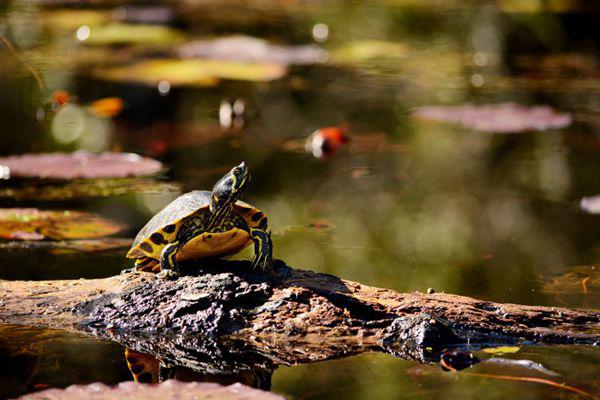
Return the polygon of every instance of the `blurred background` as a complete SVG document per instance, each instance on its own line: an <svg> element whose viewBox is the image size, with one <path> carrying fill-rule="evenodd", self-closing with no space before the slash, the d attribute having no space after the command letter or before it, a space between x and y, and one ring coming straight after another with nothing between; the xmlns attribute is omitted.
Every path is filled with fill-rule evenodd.
<svg viewBox="0 0 600 400"><path fill-rule="evenodd" d="M267 212L274 240L274 256L297 268L309 269L399 291L436 290L501 302L593 308L600 306L598 263L600 256L599 229L600 153L600 7L593 1L557 0L499 1L251 1L167 0L161 1L79 0L5 0L0 3L0 136L0 155L82 150L130 152L160 160L166 168L152 177L91 181L10 178L0 182L1 206L88 211L119 222L124 228L117 237L132 238L151 216L184 191L211 188L221 175L244 159L249 164L254 179L243 199ZM277 369L273 378L273 391L295 398L442 398L570 397L545 386L445 374L438 369L376 353L317 364ZM15 376L14 366L26 356L12 350L0 351L0 376L6 377L0 391L7 397L35 389L35 384L58 386L96 381L115 383L129 378L118 345L63 334L53 346L43 345L28 376ZM2 248L0 279L72 279L110 276L131 265L123 248L99 252L79 251L17 250ZM600 352L596 349L526 348L519 355L560 371L568 382L598 389ZM479 116L469 104L492 106ZM23 343L34 343L29 331L23 333ZM446 118L430 117L433 107ZM251 258L251 248L236 257Z"/></svg>

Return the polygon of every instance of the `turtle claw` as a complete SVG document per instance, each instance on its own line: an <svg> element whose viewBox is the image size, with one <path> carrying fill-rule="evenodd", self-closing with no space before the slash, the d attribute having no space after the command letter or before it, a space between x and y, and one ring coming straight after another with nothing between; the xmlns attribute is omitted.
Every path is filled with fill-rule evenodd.
<svg viewBox="0 0 600 400"><path fill-rule="evenodd" d="M264 272L272 269L272 260L268 257L267 257L263 255L260 256L255 258L252 263L252 269L256 271L259 271Z"/></svg>
<svg viewBox="0 0 600 400"><path fill-rule="evenodd" d="M141 272L134 267L130 268L124 269L120 272L120 275L124 275L134 273L132 274L139 273Z"/></svg>
<svg viewBox="0 0 600 400"><path fill-rule="evenodd" d="M162 269L161 271L157 273L157 277L160 279L171 280L175 280L179 277L179 273L173 270L167 269Z"/></svg>

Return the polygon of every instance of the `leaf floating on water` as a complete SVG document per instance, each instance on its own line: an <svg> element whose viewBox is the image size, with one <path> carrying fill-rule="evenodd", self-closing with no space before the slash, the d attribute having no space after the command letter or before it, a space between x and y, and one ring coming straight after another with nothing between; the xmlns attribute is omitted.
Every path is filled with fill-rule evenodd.
<svg viewBox="0 0 600 400"><path fill-rule="evenodd" d="M111 118L117 116L122 111L123 107L123 99L116 97L107 97L109 98L104 98L91 102L89 106L90 111L97 116L105 118Z"/></svg>
<svg viewBox="0 0 600 400"><path fill-rule="evenodd" d="M519 347L515 346L499 346L501 347L487 348L482 349L483 352L490 354L500 354L517 353L520 349Z"/></svg>
<svg viewBox="0 0 600 400"><path fill-rule="evenodd" d="M228 386L224 386L215 383L197 382L182 382L174 380L169 380L160 384L154 385L140 384L133 382L122 382L116 386L110 387L100 383L94 383L87 385L73 385L63 389L50 389L25 395L18 399L25 400L47 399L62 400L76 400L80 399L101 400L115 400L136 398L149 400L176 399L186 400L199 399L240 400L246 399L259 400L285 400L282 396L269 392L249 387L238 383Z"/></svg>
<svg viewBox="0 0 600 400"><path fill-rule="evenodd" d="M128 249L132 243L132 239L122 238L101 238L99 239L89 239L59 240L55 241L43 240L33 241L27 240L0 242L0 249L19 250L24 250L28 251L35 250L41 250L53 252L99 252L113 250Z"/></svg>
<svg viewBox="0 0 600 400"><path fill-rule="evenodd" d="M129 5L124 5L115 9L112 13L113 19L120 22L137 23L167 24L172 22L176 17L176 13L172 8L164 6L151 6Z"/></svg>
<svg viewBox="0 0 600 400"><path fill-rule="evenodd" d="M177 50L178 55L187 59L201 58L242 62L272 63L283 65L305 65L325 62L328 57L327 51L316 45L290 46L274 45L263 39L247 36L237 35L209 40L198 40L181 45Z"/></svg>
<svg viewBox="0 0 600 400"><path fill-rule="evenodd" d="M0 209L0 238L12 240L34 240L51 239L55 240L68 239L80 239L100 237L114 234L123 229L122 225L115 222L90 213L75 211L46 211L33 208L12 208L8 209Z"/></svg>
<svg viewBox="0 0 600 400"><path fill-rule="evenodd" d="M33 200L40 201L74 199L84 199L142 193L149 194L176 193L181 191L180 185L173 183L168 183L159 181L152 179L141 179L100 179L78 180L61 184L47 184L42 181L35 181L19 186L0 189L0 198L8 198L18 200Z"/></svg>
<svg viewBox="0 0 600 400"><path fill-rule="evenodd" d="M600 195L595 195L593 196L585 197L580 200L580 206L582 210L591 214L600 214Z"/></svg>
<svg viewBox="0 0 600 400"><path fill-rule="evenodd" d="M123 82L135 82L148 85L157 86L163 82L168 82L172 86L216 86L221 79L257 82L276 80L282 78L287 72L286 67L278 64L266 63L247 63L227 61L193 59L189 60L169 59L156 59L158 60L143 61L134 64L96 70L94 75L99 78L112 81Z"/></svg>
<svg viewBox="0 0 600 400"><path fill-rule="evenodd" d="M94 25L90 27L89 32L82 41L85 43L93 45L127 45L150 44L150 45L173 44L179 43L185 40L185 35L178 30L167 26L150 24L140 24L113 23L104 25Z"/></svg>
<svg viewBox="0 0 600 400"><path fill-rule="evenodd" d="M446 122L459 124L466 128L483 131L502 133L514 133L518 132L564 128L572 122L571 115L564 113L558 113L548 106L539 106L527 107L508 102L499 104L479 105L445 106L430 106L418 108L413 115L420 119L441 122Z"/></svg>
<svg viewBox="0 0 600 400"><path fill-rule="evenodd" d="M337 49L332 54L332 59L334 62L351 64L360 63L382 59L398 59L407 55L408 47L402 43L371 40L365 40L363 41L357 41L348 43Z"/></svg>
<svg viewBox="0 0 600 400"><path fill-rule="evenodd" d="M85 152L76 152L74 153L57 153L27 154L16 156L0 157L0 164L9 168L11 177L19 177L67 179L83 178L87 179L96 178L114 178L155 174L163 169L162 164L158 161L131 153L116 153L108 152L97 154Z"/></svg>

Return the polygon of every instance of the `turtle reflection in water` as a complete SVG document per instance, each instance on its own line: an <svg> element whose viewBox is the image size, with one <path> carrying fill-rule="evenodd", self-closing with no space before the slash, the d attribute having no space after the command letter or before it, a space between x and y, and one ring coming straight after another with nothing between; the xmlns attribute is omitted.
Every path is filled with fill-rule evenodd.
<svg viewBox="0 0 600 400"><path fill-rule="evenodd" d="M214 186L212 192L197 190L181 195L158 213L145 225L137 235L127 257L136 259L135 270L140 271L160 272L162 276L176 275L179 273L178 262L195 259L216 258L233 254L254 243L255 256L252 264L253 268L264 271L271 269L272 259L272 243L270 235L267 231L267 216L257 208L238 200L250 181L250 175L246 164L242 162L221 178Z"/></svg>
<svg viewBox="0 0 600 400"><path fill-rule="evenodd" d="M214 382L224 385L228 385L239 382L246 385L264 390L271 390L271 385L272 369L261 368L249 366L246 368L234 371L225 371L215 366L211 372L207 370L203 371L182 366L168 365L152 356L128 349L126 349L125 354L126 362L135 382L142 383L150 383L154 384L163 382L169 379L173 379L185 382Z"/></svg>

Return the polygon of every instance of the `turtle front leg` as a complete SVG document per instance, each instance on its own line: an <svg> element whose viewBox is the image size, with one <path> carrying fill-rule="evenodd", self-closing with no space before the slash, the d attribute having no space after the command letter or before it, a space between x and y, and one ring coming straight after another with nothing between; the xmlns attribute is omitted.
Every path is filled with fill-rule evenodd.
<svg viewBox="0 0 600 400"><path fill-rule="evenodd" d="M259 269L264 272L264 271L271 270L272 266L272 242L270 233L260 229L254 229L250 229L250 236L254 242L254 248L255 256L252 263L253 269Z"/></svg>
<svg viewBox="0 0 600 400"><path fill-rule="evenodd" d="M177 254L181 247L178 242L174 242L165 246L162 251L160 259L160 271L158 274L159 277L165 279L175 278L179 276L179 268L176 259Z"/></svg>

